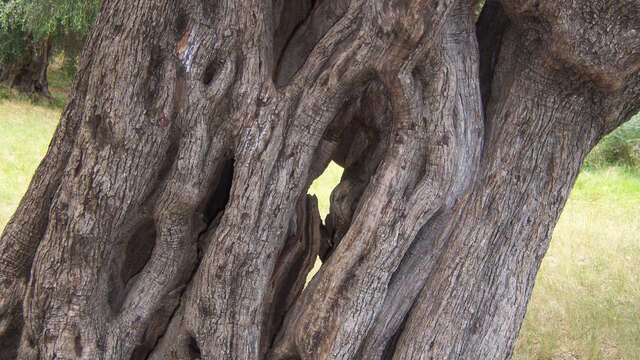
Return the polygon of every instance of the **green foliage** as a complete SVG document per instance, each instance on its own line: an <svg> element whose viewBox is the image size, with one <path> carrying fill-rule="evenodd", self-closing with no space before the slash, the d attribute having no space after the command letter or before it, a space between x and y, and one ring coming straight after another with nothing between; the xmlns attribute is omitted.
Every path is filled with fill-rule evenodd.
<svg viewBox="0 0 640 360"><path fill-rule="evenodd" d="M30 0L25 15L25 23L28 30L39 41L45 41L48 37L52 37L54 49L58 53L63 51L65 60L62 69L70 75L75 74L75 61L81 49L85 39L93 24L101 4L100 0L86 0L82 1L72 0ZM16 1L26 1L24 0L12 0Z"/></svg>
<svg viewBox="0 0 640 360"><path fill-rule="evenodd" d="M633 118L608 135L603 138L587 157L585 161L585 168L590 169L598 169L613 165L632 167L640 166L640 113Z"/></svg>
<svg viewBox="0 0 640 360"><path fill-rule="evenodd" d="M4 32L9 32L19 30L24 34L28 34L36 41L44 40L52 36L71 36L77 34L87 34L100 7L100 1L94 0L79 1L75 0L3 0L0 4L0 29Z"/></svg>
<svg viewBox="0 0 640 360"><path fill-rule="evenodd" d="M67 64L67 68L73 71L74 66L73 60L81 48L82 44L94 21L100 6L100 0L0 0L0 65L6 69L23 58L32 44L41 43L49 39L53 41L54 51L68 53L71 63Z"/></svg>
<svg viewBox="0 0 640 360"><path fill-rule="evenodd" d="M0 63L5 67L26 54L26 41L27 35L24 24L24 8L14 1L9 1L5 0L0 3Z"/></svg>
<svg viewBox="0 0 640 360"><path fill-rule="evenodd" d="M93 22L100 5L100 1L92 0L81 1L73 0L13 0L11 1L22 3L24 8L24 21L26 28L36 39L43 40L52 35L50 34L68 36L76 34L87 34Z"/></svg>

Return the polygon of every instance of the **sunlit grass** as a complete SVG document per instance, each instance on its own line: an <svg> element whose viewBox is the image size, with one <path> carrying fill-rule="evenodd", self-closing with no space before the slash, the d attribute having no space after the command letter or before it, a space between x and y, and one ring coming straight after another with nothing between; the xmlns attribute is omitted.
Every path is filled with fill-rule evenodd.
<svg viewBox="0 0 640 360"><path fill-rule="evenodd" d="M333 162L331 162L323 174L314 181L310 187L308 194L315 195L318 199L318 206L321 217L324 220L329 211L330 205L330 195L332 191L339 182L343 172L343 168Z"/></svg>
<svg viewBox="0 0 640 360"><path fill-rule="evenodd" d="M330 194L340 181L343 173L343 168L333 162L331 162L320 177L314 180L314 181L310 187L308 193L317 197L320 216L324 221L330 209ZM316 258L314 266L307 275L307 284L318 271L322 264L319 258Z"/></svg>
<svg viewBox="0 0 640 360"><path fill-rule="evenodd" d="M35 105L28 100L0 100L0 229L2 229L14 211L20 199L24 193L37 166L45 153L60 115L59 109Z"/></svg>
<svg viewBox="0 0 640 360"><path fill-rule="evenodd" d="M640 359L640 173L616 167L594 171L582 172L554 232L550 248L543 261L517 345L515 359Z"/></svg>

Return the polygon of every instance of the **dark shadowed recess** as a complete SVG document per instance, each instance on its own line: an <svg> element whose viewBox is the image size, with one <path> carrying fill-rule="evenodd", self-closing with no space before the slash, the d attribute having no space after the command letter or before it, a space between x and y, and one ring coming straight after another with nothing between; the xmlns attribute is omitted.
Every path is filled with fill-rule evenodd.
<svg viewBox="0 0 640 360"><path fill-rule="evenodd" d="M131 359L146 359L156 346L161 337L165 334L170 321L179 307L180 301L186 287L193 277L205 251L207 235L215 230L230 198L234 168L234 159L230 158L222 162L213 181L210 185L210 191L196 213L197 230L195 240L198 244L198 255L197 262L192 271L175 290L170 293L150 319L142 341L134 350ZM144 220L136 229L127 244L121 267L120 286L112 286L115 290L109 300L114 313L118 312L134 279L143 269L150 259L155 245L156 229L153 220L149 218ZM188 350L191 354L193 359L200 358L200 350L194 338L189 344Z"/></svg>
<svg viewBox="0 0 640 360"><path fill-rule="evenodd" d="M356 95L341 110L327 128L315 156L310 172L310 178L314 180L321 176L331 161L344 169L341 179L332 191L330 197L330 209L323 225L318 208L318 201L315 196L305 195L298 202L295 215L291 222L288 239L281 253L271 282L269 308L261 343L265 352L271 347L287 313L305 289L308 276L319 258L324 264L347 232L356 213L364 193L379 165L387 148L388 142L388 124L384 122L391 118L391 107L387 92L380 81L374 79L357 90ZM321 265L317 272L324 271ZM309 187L313 181L308 181Z"/></svg>
<svg viewBox="0 0 640 360"><path fill-rule="evenodd" d="M337 3L330 1L302 0L297 1L275 0L274 7L276 30L274 36L274 58L276 62L274 69L274 81L276 86L280 88L288 84L295 74L302 66L315 46L327 32L346 12L349 2L345 1Z"/></svg>

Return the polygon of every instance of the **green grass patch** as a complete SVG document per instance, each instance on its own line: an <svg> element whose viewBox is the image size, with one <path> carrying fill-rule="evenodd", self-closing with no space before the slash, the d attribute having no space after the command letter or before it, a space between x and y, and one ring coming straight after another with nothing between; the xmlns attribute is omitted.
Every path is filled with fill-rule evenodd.
<svg viewBox="0 0 640 360"><path fill-rule="evenodd" d="M59 91L50 90L52 96L51 100L42 96L25 94L9 87L5 84L0 84L0 100L8 101L29 103L33 106L38 107L44 107L52 109L62 109L66 104L68 99L67 94Z"/></svg>
<svg viewBox="0 0 640 360"><path fill-rule="evenodd" d="M519 338L514 359L638 359L640 355L640 238L640 171L621 167L611 167L603 169L586 171L580 175L554 232L550 248L543 261Z"/></svg>
<svg viewBox="0 0 640 360"><path fill-rule="evenodd" d="M28 99L15 99L10 100L0 99L0 229L2 229L12 214L25 191L36 168L45 153L60 116L60 110L44 105L35 105Z"/></svg>
<svg viewBox="0 0 640 360"><path fill-rule="evenodd" d="M314 180L308 192L309 194L314 195L318 198L318 206L321 217L324 220L329 212L330 206L330 194L340 181L344 169L332 161L321 176Z"/></svg>

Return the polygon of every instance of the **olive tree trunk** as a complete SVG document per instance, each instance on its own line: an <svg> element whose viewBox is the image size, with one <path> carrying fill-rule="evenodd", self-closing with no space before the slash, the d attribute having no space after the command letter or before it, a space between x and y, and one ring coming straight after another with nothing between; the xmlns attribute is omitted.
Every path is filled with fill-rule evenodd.
<svg viewBox="0 0 640 360"><path fill-rule="evenodd" d="M11 86L24 93L29 94L36 94L44 96L48 98L52 98L48 87L47 72L50 60L53 36L50 36L42 41L34 41L30 35L27 40L28 45L26 53L22 59L16 64L14 64L13 69L7 74L10 79Z"/></svg>
<svg viewBox="0 0 640 360"><path fill-rule="evenodd" d="M0 358L39 359L500 359L511 355L542 257L585 155L601 137L640 111L640 4L634 0L488 1L476 23L476 0L247 0L195 1L105 1L82 55L73 92L48 151L0 242ZM330 213L323 225L314 199L305 193L332 160L346 169L332 195ZM305 280L317 256L323 260L320 270L305 287Z"/></svg>

